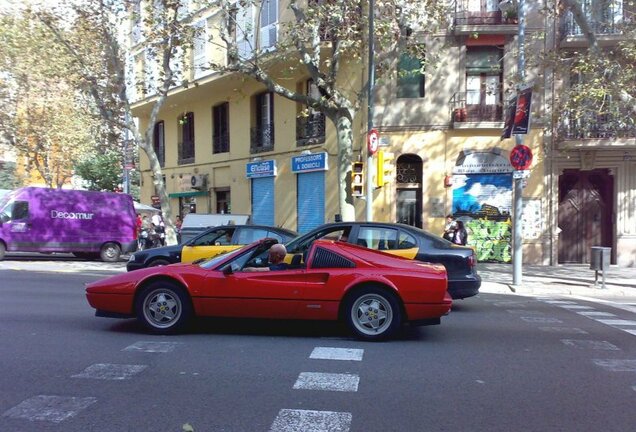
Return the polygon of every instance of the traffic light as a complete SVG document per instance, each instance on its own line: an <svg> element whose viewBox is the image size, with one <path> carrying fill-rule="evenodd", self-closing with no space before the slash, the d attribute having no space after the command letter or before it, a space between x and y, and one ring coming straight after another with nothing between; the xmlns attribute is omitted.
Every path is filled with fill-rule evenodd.
<svg viewBox="0 0 636 432"><path fill-rule="evenodd" d="M364 162L354 162L352 166L351 181L352 196L359 197L364 196Z"/></svg>
<svg viewBox="0 0 636 432"><path fill-rule="evenodd" d="M376 176L375 176L377 188L382 187L387 183L394 181L394 154L390 152L386 152L380 149L376 154Z"/></svg>

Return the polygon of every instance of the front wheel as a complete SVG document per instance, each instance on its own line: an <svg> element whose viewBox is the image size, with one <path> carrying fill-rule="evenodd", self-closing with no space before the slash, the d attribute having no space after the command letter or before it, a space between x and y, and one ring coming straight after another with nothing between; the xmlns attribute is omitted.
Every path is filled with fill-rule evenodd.
<svg viewBox="0 0 636 432"><path fill-rule="evenodd" d="M158 281L151 284L142 290L139 295L135 306L137 318L150 330L155 333L166 334L177 332L184 329L192 318L193 312L192 306L189 298L182 288L170 281Z"/></svg>
<svg viewBox="0 0 636 432"><path fill-rule="evenodd" d="M402 320L402 314L399 302L395 295L382 289L375 287L368 287L357 292L346 300L345 307L345 320L351 332L359 339L373 341L382 340L388 338L401 326Z"/></svg>
<svg viewBox="0 0 636 432"><path fill-rule="evenodd" d="M103 261L108 262L114 262L118 261L121 255L121 250L119 246L114 243L110 242L103 245L100 251L100 256Z"/></svg>

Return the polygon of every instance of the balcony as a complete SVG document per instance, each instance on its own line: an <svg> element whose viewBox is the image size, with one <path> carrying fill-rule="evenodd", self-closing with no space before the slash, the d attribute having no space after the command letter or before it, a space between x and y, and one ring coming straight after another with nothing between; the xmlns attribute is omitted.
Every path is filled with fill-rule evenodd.
<svg viewBox="0 0 636 432"><path fill-rule="evenodd" d="M610 45L614 42L623 39L623 27L625 23L625 13L622 0L608 0L605 4L594 6L595 2L585 1L582 5L583 11L588 18L591 29L597 37L601 45ZM587 46L587 40L581 28L576 21L572 13L568 11L561 20L560 30L561 38L561 47L582 47Z"/></svg>
<svg viewBox="0 0 636 432"><path fill-rule="evenodd" d="M503 105L501 101L501 92L499 87L492 90L457 92L451 100L451 121L455 129L476 128L503 128Z"/></svg>
<svg viewBox="0 0 636 432"><path fill-rule="evenodd" d="M619 114L608 114L586 113L577 118L573 115L566 115L562 124L560 135L566 140L574 141L593 140L618 140L628 138L636 138L636 117L633 113L626 111Z"/></svg>
<svg viewBox="0 0 636 432"><path fill-rule="evenodd" d="M225 153L229 152L229 133L226 131L213 136L213 154L221 153Z"/></svg>
<svg viewBox="0 0 636 432"><path fill-rule="evenodd" d="M512 15L504 15L498 8L494 10L478 2L479 10L475 7L475 2L470 0L456 0L454 5L453 22L453 26L455 34L462 35L468 35L473 33L494 34L515 34L518 30L518 24L516 16Z"/></svg>
<svg viewBox="0 0 636 432"><path fill-rule="evenodd" d="M250 153L258 153L270 151L274 151L274 124L267 124L261 127L254 127L250 129L251 140L250 143Z"/></svg>
<svg viewBox="0 0 636 432"><path fill-rule="evenodd" d="M325 142L325 117L324 113L315 113L307 117L297 118L296 125L296 138L298 147L307 145L320 144Z"/></svg>

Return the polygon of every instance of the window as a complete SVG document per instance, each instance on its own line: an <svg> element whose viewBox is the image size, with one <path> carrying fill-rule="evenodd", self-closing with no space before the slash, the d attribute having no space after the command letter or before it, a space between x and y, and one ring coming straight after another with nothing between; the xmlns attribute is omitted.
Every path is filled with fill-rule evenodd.
<svg viewBox="0 0 636 432"><path fill-rule="evenodd" d="M215 230L199 237L194 240L191 246L209 246L220 245L224 246L232 244L232 237L235 229L221 229L219 230Z"/></svg>
<svg viewBox="0 0 636 432"><path fill-rule="evenodd" d="M502 64L503 48L499 47L467 47L466 56L466 100L467 120L472 121L503 121L502 98L502 86L503 68Z"/></svg>
<svg viewBox="0 0 636 432"><path fill-rule="evenodd" d="M13 203L12 216L12 220L23 220L29 218L29 205L28 201L16 201Z"/></svg>
<svg viewBox="0 0 636 432"><path fill-rule="evenodd" d="M229 190L216 190L216 212L222 214L227 214L231 213L231 196Z"/></svg>
<svg viewBox="0 0 636 432"><path fill-rule="evenodd" d="M132 13L132 22L131 37L133 44L138 44L141 40L141 31L142 27L141 26L142 22L141 11L141 0L135 0L132 7L133 8Z"/></svg>
<svg viewBox="0 0 636 432"><path fill-rule="evenodd" d="M399 242L398 241L398 230L393 228L373 227L367 227L361 226L358 235L357 245L378 250L391 250L398 249Z"/></svg>
<svg viewBox="0 0 636 432"><path fill-rule="evenodd" d="M159 161L160 166L164 168L165 160L165 145L164 122L160 121L155 124L153 135L153 148L156 154Z"/></svg>
<svg viewBox="0 0 636 432"><path fill-rule="evenodd" d="M260 21L260 49L265 50L273 48L277 41L278 15L278 0L263 0L261 4Z"/></svg>
<svg viewBox="0 0 636 432"><path fill-rule="evenodd" d="M194 113L189 112L179 117L178 121L179 133L179 148L178 163L183 164L194 163L195 157L194 130Z"/></svg>
<svg viewBox="0 0 636 432"><path fill-rule="evenodd" d="M213 119L213 153L222 153L229 152L229 103L226 102L213 107L212 111Z"/></svg>
<svg viewBox="0 0 636 432"><path fill-rule="evenodd" d="M202 20L193 25L194 32L192 52L193 50L193 65L194 77L195 79L201 77L207 70L206 48L207 38L207 28L205 20Z"/></svg>
<svg viewBox="0 0 636 432"><path fill-rule="evenodd" d="M405 53L401 55L398 65L397 88L397 98L417 98L424 97L425 91L425 76L422 72L423 65L420 59Z"/></svg>
<svg viewBox="0 0 636 432"><path fill-rule="evenodd" d="M311 268L315 269L322 268L355 268L355 264L348 259L338 254L320 247L319 246L316 250L311 266Z"/></svg>
<svg viewBox="0 0 636 432"><path fill-rule="evenodd" d="M254 27L253 6L249 2L246 6L239 2L238 5L238 9L236 13L235 36L237 44L239 59L244 60L249 59L252 55L254 47Z"/></svg>
<svg viewBox="0 0 636 432"><path fill-rule="evenodd" d="M243 245L248 244L263 238L267 237L268 231L261 229L245 228L241 228L238 233L237 240L237 244Z"/></svg>
<svg viewBox="0 0 636 432"><path fill-rule="evenodd" d="M323 143L325 140L325 114L311 107L307 108L308 114L306 117L300 114L303 107L301 106L299 110L299 114L296 127L297 146ZM304 83L305 87L304 90L308 96L318 99L320 98L320 91L315 83L310 79Z"/></svg>
<svg viewBox="0 0 636 432"><path fill-rule="evenodd" d="M273 93L269 92L257 94L254 98L255 121L256 127L252 128L251 135L251 149L252 153L257 152L273 150L274 144L274 120Z"/></svg>

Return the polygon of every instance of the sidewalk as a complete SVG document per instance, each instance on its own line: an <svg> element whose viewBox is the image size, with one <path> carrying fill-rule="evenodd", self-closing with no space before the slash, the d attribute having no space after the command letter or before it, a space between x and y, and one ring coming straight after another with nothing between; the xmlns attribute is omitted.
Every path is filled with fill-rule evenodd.
<svg viewBox="0 0 636 432"><path fill-rule="evenodd" d="M595 276L595 271L589 269L589 264L573 264L553 266L527 265L522 265L522 282L520 287L512 287L513 278L512 274L513 268L511 264L486 263L478 263L477 268L482 278L482 292L499 292L525 294L569 294L598 297L632 297L636 300L636 267L629 268L613 266L606 272L605 288L602 287L602 273L598 272L598 284L594 286Z"/></svg>

